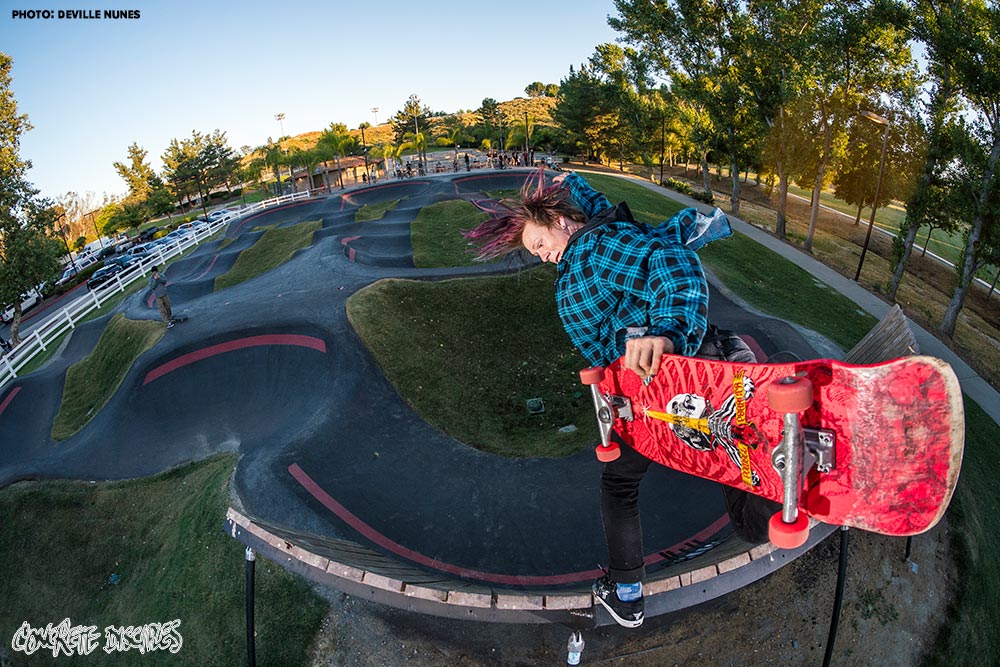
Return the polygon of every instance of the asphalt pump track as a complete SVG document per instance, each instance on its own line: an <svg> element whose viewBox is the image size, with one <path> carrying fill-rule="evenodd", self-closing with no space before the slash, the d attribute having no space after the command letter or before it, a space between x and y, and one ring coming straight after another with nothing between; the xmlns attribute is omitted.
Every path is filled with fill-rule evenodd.
<svg viewBox="0 0 1000 667"><path fill-rule="evenodd" d="M346 301L354 292L382 278L436 279L517 270L510 264L431 270L414 268L409 226L423 206L459 197L482 205L489 192L518 189L532 171L498 171L407 179L276 207L232 221L220 237L203 244L165 270L175 314L189 316L138 359L109 403L79 433L60 443L50 437L68 367L91 352L112 314L77 327L60 352L40 370L18 379L0 395L0 486L26 479L108 480L143 477L222 452L238 453L234 506L224 526L235 536L288 567L355 594L428 613L498 621L607 623L608 618L577 610L607 556L599 510L599 465L591 449L561 459L509 459L478 451L421 420L397 393L346 320ZM664 582L646 604L649 616L692 605L763 577L801 552L774 552L734 537L719 485L654 466L643 483L641 503L650 580ZM214 283L266 229L316 220L323 223L311 246L280 267L236 286L214 292ZM710 320L754 339L763 355L830 356L796 328L738 305L712 287ZM131 319L158 319L149 290L140 290L115 309ZM358 223L353 218L361 205L400 200L381 220ZM427 378L429 391L450 392L442 379ZM830 533L820 526L804 550Z"/></svg>

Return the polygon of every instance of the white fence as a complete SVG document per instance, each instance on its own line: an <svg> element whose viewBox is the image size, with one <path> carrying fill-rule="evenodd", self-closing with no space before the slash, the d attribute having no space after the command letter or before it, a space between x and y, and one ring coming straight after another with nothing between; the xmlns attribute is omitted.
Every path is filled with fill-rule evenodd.
<svg viewBox="0 0 1000 667"><path fill-rule="evenodd" d="M123 292L134 282L145 278L150 273L150 267L163 264L168 260L190 249L217 232L221 225L237 218L274 206L308 198L312 195L308 190L267 200L245 207L210 224L208 229L202 229L168 244L157 246L153 253L115 275L113 279L84 294L46 318L0 360L0 390L19 376L18 372L31 362L36 355L45 351L58 340L61 335L75 328L76 324L117 294Z"/></svg>

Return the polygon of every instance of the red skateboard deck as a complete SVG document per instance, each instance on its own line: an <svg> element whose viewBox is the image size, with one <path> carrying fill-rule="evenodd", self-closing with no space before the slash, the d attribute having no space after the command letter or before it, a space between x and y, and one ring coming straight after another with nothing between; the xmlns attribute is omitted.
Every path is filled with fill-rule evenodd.
<svg viewBox="0 0 1000 667"><path fill-rule="evenodd" d="M785 479L779 469L791 449L782 440L788 412L801 424L802 474L792 481L788 494L801 512L822 522L900 536L922 533L936 524L948 506L959 475L964 443L964 411L959 383L949 365L931 357L909 357L873 366L854 366L829 359L782 364L741 364L667 355L658 374L647 383L617 361L606 369L586 369L580 378L597 389L596 407L605 407L605 423L624 442L651 459L673 469L710 479L781 502L786 497ZM811 399L789 384L809 385L811 381ZM597 447L599 458L610 457L612 448ZM788 431L799 429L793 422Z"/></svg>

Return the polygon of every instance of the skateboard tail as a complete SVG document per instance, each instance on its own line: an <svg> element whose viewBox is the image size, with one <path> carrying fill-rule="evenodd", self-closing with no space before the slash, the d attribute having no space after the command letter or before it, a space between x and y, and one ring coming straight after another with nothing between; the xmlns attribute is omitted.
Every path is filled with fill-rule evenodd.
<svg viewBox="0 0 1000 667"><path fill-rule="evenodd" d="M959 476L964 448L964 410L960 385L952 369L945 362L929 357L911 357L894 364L854 368L840 377L832 377L831 385L847 387L847 392L821 395L819 410L824 411L823 401L850 401L851 427L850 446L838 449L850 457L838 459L838 471L824 479L812 472L808 478L804 505L807 512L820 521L859 528L888 535L907 536L925 532L938 523L949 505Z"/></svg>

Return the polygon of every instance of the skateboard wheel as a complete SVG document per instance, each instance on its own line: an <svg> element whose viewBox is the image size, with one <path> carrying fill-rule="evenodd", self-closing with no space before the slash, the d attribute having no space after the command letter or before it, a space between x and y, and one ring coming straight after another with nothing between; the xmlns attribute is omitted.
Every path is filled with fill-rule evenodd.
<svg viewBox="0 0 1000 667"><path fill-rule="evenodd" d="M813 385L806 377L785 377L770 384L768 390L768 403L771 409L780 413L797 413L808 409L813 404Z"/></svg>
<svg viewBox="0 0 1000 667"><path fill-rule="evenodd" d="M580 376L581 382L585 385L592 385L597 384L603 380L604 376L604 368L598 366L596 367L590 367L580 371Z"/></svg>
<svg viewBox="0 0 1000 667"><path fill-rule="evenodd" d="M619 446L617 443L613 442L608 446L598 445L595 450L598 460L604 463L613 461L619 458L621 454Z"/></svg>
<svg viewBox="0 0 1000 667"><path fill-rule="evenodd" d="M792 523L785 523L780 510L772 516L769 522L769 539L772 544L781 549L793 549L802 546L809 537L809 521L805 514L800 512L796 521Z"/></svg>

